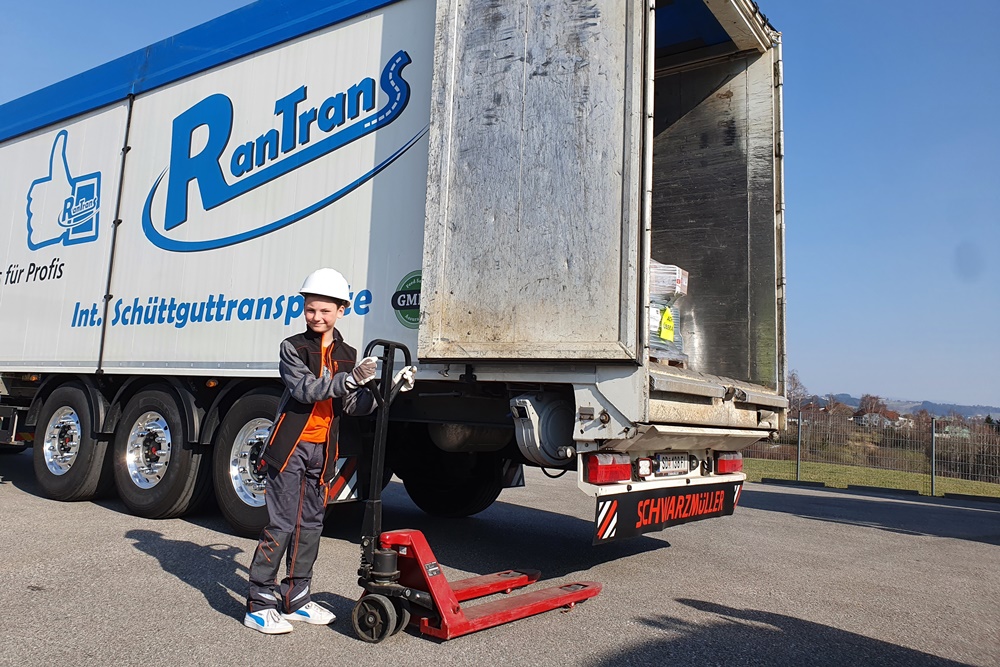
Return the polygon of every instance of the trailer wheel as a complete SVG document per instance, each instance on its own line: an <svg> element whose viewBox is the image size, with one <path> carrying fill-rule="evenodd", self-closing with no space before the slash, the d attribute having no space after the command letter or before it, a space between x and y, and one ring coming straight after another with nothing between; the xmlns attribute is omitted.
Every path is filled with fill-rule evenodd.
<svg viewBox="0 0 1000 667"><path fill-rule="evenodd" d="M213 458L213 473L215 493L220 509L237 534L248 537L257 537L268 522L268 514L265 505L264 485L266 476L259 471L258 464L267 442L280 399L276 393L255 393L240 397L224 417L215 440Z"/></svg>
<svg viewBox="0 0 1000 667"><path fill-rule="evenodd" d="M155 386L138 392L127 404L115 433L114 448L114 468L115 480L121 499L132 513L147 518L174 518L184 514L200 503L209 487L202 449L188 440L180 408L171 392L164 387Z"/></svg>
<svg viewBox="0 0 1000 667"><path fill-rule="evenodd" d="M480 455L468 475L457 478L441 475L426 474L422 475L408 475L404 480L404 486L411 499L421 510L433 516L453 518L470 516L486 510L496 500L503 488L503 459Z"/></svg>
<svg viewBox="0 0 1000 667"><path fill-rule="evenodd" d="M371 643L379 643L395 632L398 619L393 604L387 597L377 594L367 594L358 601L352 612L352 625L357 637L363 641Z"/></svg>
<svg viewBox="0 0 1000 667"><path fill-rule="evenodd" d="M43 493L51 498L63 501L87 500L109 493L113 487L113 480L107 454L108 442L94 438L89 404L86 393L82 386L72 383L57 387L44 402L38 418L33 455L33 465L36 479Z"/></svg>

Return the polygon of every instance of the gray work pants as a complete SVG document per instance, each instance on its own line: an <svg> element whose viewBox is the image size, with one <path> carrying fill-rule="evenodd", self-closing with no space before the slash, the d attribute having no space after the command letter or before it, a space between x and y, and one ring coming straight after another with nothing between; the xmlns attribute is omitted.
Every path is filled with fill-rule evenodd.
<svg viewBox="0 0 1000 667"><path fill-rule="evenodd" d="M268 466L265 497L270 524L262 531L249 571L250 588L247 603L248 612L271 608L287 613L293 612L309 602L312 571L318 552L325 511L325 498L320 485L325 445L300 440L282 472L274 466ZM286 564L286 575L278 586L276 579L283 556Z"/></svg>

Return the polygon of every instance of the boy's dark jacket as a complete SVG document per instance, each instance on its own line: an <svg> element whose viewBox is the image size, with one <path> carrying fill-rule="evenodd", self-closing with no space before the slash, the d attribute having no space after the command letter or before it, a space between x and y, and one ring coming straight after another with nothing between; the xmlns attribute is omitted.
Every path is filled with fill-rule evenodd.
<svg viewBox="0 0 1000 667"><path fill-rule="evenodd" d="M332 401L332 419L326 444L321 484L327 486L334 477L338 446L338 438L341 415L366 415L375 408L374 398L368 389L349 390L345 382L356 363L356 350L344 342L340 333L335 328L333 344L327 349L332 373L324 367L322 357L322 335L308 330L290 337L281 342L279 357L279 373L285 388L268 444L263 456L268 465L283 470L296 446L315 404L321 401Z"/></svg>

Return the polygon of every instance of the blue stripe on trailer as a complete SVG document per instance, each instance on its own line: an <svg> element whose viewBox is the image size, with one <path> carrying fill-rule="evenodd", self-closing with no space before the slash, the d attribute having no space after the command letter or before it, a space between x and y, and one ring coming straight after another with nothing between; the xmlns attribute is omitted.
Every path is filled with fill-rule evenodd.
<svg viewBox="0 0 1000 667"><path fill-rule="evenodd" d="M0 142L124 99L131 94L137 95L281 43L394 3L399 0L261 0L100 66L0 106Z"/></svg>

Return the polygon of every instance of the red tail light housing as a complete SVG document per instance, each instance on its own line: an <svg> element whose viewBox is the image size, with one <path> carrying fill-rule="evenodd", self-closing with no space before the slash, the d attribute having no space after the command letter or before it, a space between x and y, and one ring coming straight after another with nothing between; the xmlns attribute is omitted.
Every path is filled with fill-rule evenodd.
<svg viewBox="0 0 1000 667"><path fill-rule="evenodd" d="M743 468L743 460L742 453L736 452L728 452L716 454L715 471L718 474L726 474L742 472Z"/></svg>
<svg viewBox="0 0 1000 667"><path fill-rule="evenodd" d="M628 454L608 453L599 453L597 454L586 454L585 459L585 476L588 483L597 485L614 483L631 480L632 468Z"/></svg>

